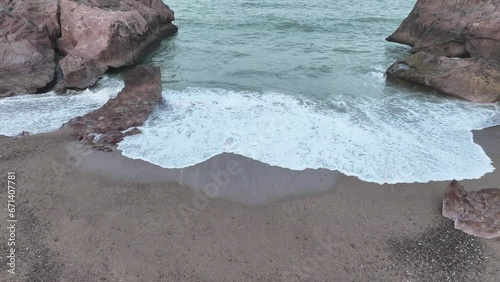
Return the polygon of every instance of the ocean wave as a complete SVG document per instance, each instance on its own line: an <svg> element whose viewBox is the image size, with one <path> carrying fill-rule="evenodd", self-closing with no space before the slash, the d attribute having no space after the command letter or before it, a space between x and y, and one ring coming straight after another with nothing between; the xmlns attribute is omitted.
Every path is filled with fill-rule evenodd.
<svg viewBox="0 0 500 282"><path fill-rule="evenodd" d="M166 103L155 112L142 129L143 134L126 138L119 146L127 157L142 159L167 168L181 168L195 165L223 152L237 153L272 165L297 170L323 168L342 172L364 180L379 183L423 182L454 179L478 178L494 169L490 160L479 145L473 142L471 130L493 125L492 119L500 110L497 106L473 104L452 99L428 98L416 95L398 94L379 99L367 97L337 96L321 100L295 97L278 93L264 93L238 92L220 89L190 88L185 90L163 92Z"/></svg>
<svg viewBox="0 0 500 282"><path fill-rule="evenodd" d="M43 94L14 96L8 98L0 99L0 135L13 136L18 134L22 131L27 131L33 134L54 131L60 128L62 124L74 117L84 114L100 107L117 94L123 87L123 82L109 77L103 77L94 88L68 95L57 95L53 92Z"/></svg>

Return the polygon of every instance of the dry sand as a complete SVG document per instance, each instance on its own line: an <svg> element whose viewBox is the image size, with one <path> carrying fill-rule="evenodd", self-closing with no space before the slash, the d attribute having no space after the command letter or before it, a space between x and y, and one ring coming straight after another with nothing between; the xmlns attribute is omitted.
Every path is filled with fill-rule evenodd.
<svg viewBox="0 0 500 282"><path fill-rule="evenodd" d="M270 166L232 154L223 154L197 166L180 170L169 170L138 160L126 159L117 151L109 153L91 151L78 147L70 130L18 139L0 138L0 171L5 184L8 170L17 172L17 199L18 210L16 275L9 274L5 263L0 264L0 281L300 281L500 281L500 240L477 239L454 230L451 221L442 218L440 211L443 192L449 183L378 185L324 170L311 170L296 172ZM500 128L494 128L474 133L476 139L498 166L500 162ZM482 179L460 182L469 190L500 186L500 171L485 175ZM7 237L6 222L1 220L1 259L5 261ZM6 218L7 191L3 188L0 193L0 216Z"/></svg>

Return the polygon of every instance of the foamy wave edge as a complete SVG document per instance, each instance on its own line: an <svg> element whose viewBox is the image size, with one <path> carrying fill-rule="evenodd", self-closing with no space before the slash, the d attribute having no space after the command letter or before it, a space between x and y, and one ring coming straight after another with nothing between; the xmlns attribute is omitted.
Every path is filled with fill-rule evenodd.
<svg viewBox="0 0 500 282"><path fill-rule="evenodd" d="M380 183L404 183L438 181L454 179L476 179L494 170L491 161L480 146L474 143L471 131L500 124L500 120L493 119L500 111L499 107L494 105L479 105L456 100L443 99L434 97L417 97L407 94L401 94L379 99L363 97L335 96L319 101L276 93L263 93L237 92L221 89L190 88L182 91L164 91L165 104L158 109L141 129L143 134L126 138L119 146L125 156L150 162L166 168L182 168L192 166L224 152L236 153L275 166L296 170L323 168L333 170L371 182Z"/></svg>

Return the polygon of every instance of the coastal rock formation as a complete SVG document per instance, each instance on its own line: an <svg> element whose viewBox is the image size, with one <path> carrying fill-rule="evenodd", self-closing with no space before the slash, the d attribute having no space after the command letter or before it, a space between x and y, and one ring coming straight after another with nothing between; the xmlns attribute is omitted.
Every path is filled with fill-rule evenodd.
<svg viewBox="0 0 500 282"><path fill-rule="evenodd" d="M45 31L40 29L28 19L21 15L12 14L4 12L0 14L0 97L10 96L16 94L27 94L36 93L38 89L44 87L53 80L55 71L55 54L52 43Z"/></svg>
<svg viewBox="0 0 500 282"><path fill-rule="evenodd" d="M432 0L418 0L413 10L396 31L386 39L390 41L408 45L413 47L412 52L417 54L395 63L387 72L389 78L395 78L425 85L437 90L441 93L475 102L499 102L500 84L499 80L500 68L500 1L467 0L463 1L447 0L436 1ZM452 59L445 57L457 57Z"/></svg>
<svg viewBox="0 0 500 282"><path fill-rule="evenodd" d="M100 108L83 116L77 117L72 119L67 123L62 126L74 127L79 131L81 142L89 144L96 144L102 148L102 144L115 144L121 141L126 136L140 133L140 130L134 127L143 125L147 118L154 109L162 100L162 89L160 69L158 67L146 66L138 66L135 69L128 71L125 77L125 86L118 94L116 98L110 100Z"/></svg>
<svg viewBox="0 0 500 282"><path fill-rule="evenodd" d="M0 0L0 6L4 12L11 14L19 15L28 19L41 31L45 31L53 43L59 38L60 33L59 18L58 20L59 8L58 0L35 0L37 1L29 0Z"/></svg>
<svg viewBox="0 0 500 282"><path fill-rule="evenodd" d="M166 36L177 32L177 27L172 24L175 15L162 0L0 0L0 98L17 94L31 94L53 81L56 68L55 47L64 57L58 62L64 79L58 85L56 91L62 93L68 88L84 89L94 84L110 67L115 68L133 64Z"/></svg>
<svg viewBox="0 0 500 282"><path fill-rule="evenodd" d="M432 88L444 94L464 99L472 102L485 103L491 103L500 101L500 62L481 58L473 58L463 59L432 55L424 52L419 52L393 64L386 72L388 78L399 79L427 86Z"/></svg>
<svg viewBox="0 0 500 282"><path fill-rule="evenodd" d="M463 1L449 0L418 0L413 10L400 27L386 40L412 46L414 51L425 51L436 55L452 57L482 57L490 59L500 60L500 1L467 0Z"/></svg>
<svg viewBox="0 0 500 282"><path fill-rule="evenodd" d="M461 230L466 233L477 237L489 239L500 237L500 189L485 189L478 191L466 192L464 188L454 179L448 187L444 197L442 215L455 221L455 228Z"/></svg>
<svg viewBox="0 0 500 282"><path fill-rule="evenodd" d="M57 42L58 49L65 56L60 62L64 80L58 88L59 93L68 88L83 89L93 85L110 67L116 68L134 63L147 51L165 37L176 32L177 28L171 23L174 19L174 13L160 0L60 0L60 13L61 35Z"/></svg>

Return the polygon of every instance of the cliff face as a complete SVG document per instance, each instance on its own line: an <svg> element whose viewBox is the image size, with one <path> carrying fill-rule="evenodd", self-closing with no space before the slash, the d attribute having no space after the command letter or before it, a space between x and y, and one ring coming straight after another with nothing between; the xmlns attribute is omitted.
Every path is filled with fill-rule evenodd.
<svg viewBox="0 0 500 282"><path fill-rule="evenodd" d="M160 0L124 0L118 1L112 0L86 1L60 0L60 10L61 36L57 42L57 46L61 53L67 55L59 62L64 76L62 88L76 88L83 89L92 85L111 67L117 68L122 66L134 64L141 56L162 39L171 34L177 32L177 28L171 23L174 19L174 13Z"/></svg>
<svg viewBox="0 0 500 282"><path fill-rule="evenodd" d="M53 43L59 37L60 29L58 17L59 13L59 7L58 0L40 0L36 1L24 0L0 0L0 7L3 7L5 12L23 17L31 21L39 30L44 31Z"/></svg>
<svg viewBox="0 0 500 282"><path fill-rule="evenodd" d="M42 30L38 29L36 25L22 16L4 13L0 13L0 97L11 96L15 94L30 93L35 93L39 87L40 89L53 80L55 68L55 55L53 46L47 34Z"/></svg>
<svg viewBox="0 0 500 282"><path fill-rule="evenodd" d="M172 24L174 13L160 0L0 0L0 24L2 25L0 43L0 67L0 97L9 95L25 93L35 93L53 80L55 71L55 61L54 48L64 56L59 63L64 78L58 85L57 90L62 93L68 88L83 89L93 85L110 67L119 67L136 63L138 59L167 36L177 32L177 27Z"/></svg>
<svg viewBox="0 0 500 282"><path fill-rule="evenodd" d="M412 52L425 52L427 55L419 55L410 57L402 60L414 62L401 69L399 62L391 67L387 73L389 78L399 79L426 85L442 93L475 102L498 102L500 94L500 81L498 81L500 54L500 0L485 1L481 0L464 0L460 1L452 0L418 0L413 10L400 26L387 40L408 45L413 47ZM455 57L461 59L449 60L444 57ZM440 83L433 83L429 80L440 80ZM487 70L482 69L486 64Z"/></svg>
<svg viewBox="0 0 500 282"><path fill-rule="evenodd" d="M500 60L500 14L500 1L468 0L463 1L449 0L419 0L410 14L401 25L387 40L412 46L414 51L425 51L435 55L453 57L481 57L489 59Z"/></svg>

